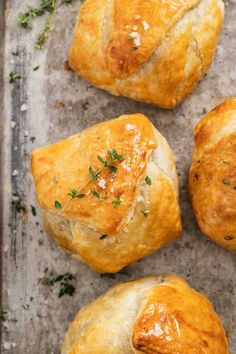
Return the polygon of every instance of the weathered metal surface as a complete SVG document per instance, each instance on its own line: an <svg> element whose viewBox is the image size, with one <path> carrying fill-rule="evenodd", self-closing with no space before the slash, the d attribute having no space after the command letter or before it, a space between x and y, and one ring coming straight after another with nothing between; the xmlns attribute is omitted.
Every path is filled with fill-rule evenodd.
<svg viewBox="0 0 236 354"><path fill-rule="evenodd" d="M1 109L1 133L1 178L2 266L2 307L9 311L8 320L2 325L2 353L19 354L59 353L65 330L79 308L98 296L116 282L151 274L174 272L186 277L192 286L208 295L222 319L228 334L231 354L236 353L236 259L235 255L215 245L202 236L195 222L187 194L187 180L193 143L192 130L202 114L203 108L209 110L227 97L236 95L236 69L235 64L236 42L236 0L226 2L226 15L224 28L213 65L191 96L177 110L165 111L149 105L132 101L128 99L113 97L75 76L72 72L64 71L63 64L67 57L67 53L76 14L80 5L79 1L74 0L73 4L60 6L54 17L55 28L49 35L49 40L42 52L33 49L35 37L43 26L43 18L35 20L31 30L20 29L16 24L16 16L26 8L27 1L7 0L5 11L5 35L3 47L4 57L4 79L3 92L0 99ZM182 237L169 246L130 266L125 271L115 275L100 275L82 264L71 259L60 250L43 232L40 211L37 206L37 216L31 216L30 205L36 205L33 182L30 171L30 152L36 147L51 143L75 133L93 124L122 114L133 112L141 112L149 116L158 129L166 136L176 155L180 180L181 204L183 215L184 231ZM48 273L60 274L69 271L77 276L75 296L58 298L57 289L44 287L38 283L39 278L45 275L46 269ZM18 193L29 210L27 217L23 217L11 205L12 193ZM19 72L23 78L13 85L9 85L9 74L12 70ZM36 72L32 69L37 65L41 66ZM37 4L38 0L30 1L31 5ZM0 7L3 11L4 4L2 0ZM19 55L13 55L18 50Z"/></svg>

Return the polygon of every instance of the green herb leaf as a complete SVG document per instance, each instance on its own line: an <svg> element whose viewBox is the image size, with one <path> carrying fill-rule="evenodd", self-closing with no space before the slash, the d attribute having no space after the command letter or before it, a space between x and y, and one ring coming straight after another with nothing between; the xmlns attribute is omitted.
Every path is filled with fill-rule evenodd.
<svg viewBox="0 0 236 354"><path fill-rule="evenodd" d="M112 201L112 203L114 207L114 208L118 208L119 206L122 202L122 200L120 196L118 198Z"/></svg>
<svg viewBox="0 0 236 354"><path fill-rule="evenodd" d="M148 210L142 210L143 215L146 217L150 214L150 211Z"/></svg>
<svg viewBox="0 0 236 354"><path fill-rule="evenodd" d="M135 51L139 49L136 47L131 47L131 51Z"/></svg>
<svg viewBox="0 0 236 354"><path fill-rule="evenodd" d="M223 184L228 185L231 183L228 179L223 179L222 182Z"/></svg>
<svg viewBox="0 0 236 354"><path fill-rule="evenodd" d="M48 277L44 277L40 279L39 278L39 282L43 285L48 286L53 286L54 284L54 280L52 277L51 279Z"/></svg>
<svg viewBox="0 0 236 354"><path fill-rule="evenodd" d="M103 199L99 193L99 192L95 190L91 190L91 192L95 197L101 201L102 199L103 201Z"/></svg>
<svg viewBox="0 0 236 354"><path fill-rule="evenodd" d="M31 206L31 212L34 217L37 215L36 209L32 204Z"/></svg>
<svg viewBox="0 0 236 354"><path fill-rule="evenodd" d="M80 194L76 197L79 199L81 199L85 197L87 195L84 194Z"/></svg>
<svg viewBox="0 0 236 354"><path fill-rule="evenodd" d="M8 317L8 312L2 308L0 308L0 321L2 322L6 321L7 315Z"/></svg>
<svg viewBox="0 0 236 354"><path fill-rule="evenodd" d="M150 177L148 175L147 177L146 175L145 180L148 185L151 185L152 183L152 181Z"/></svg>
<svg viewBox="0 0 236 354"><path fill-rule="evenodd" d="M78 197L78 190L74 189L70 189L70 192L67 194L73 199Z"/></svg>
<svg viewBox="0 0 236 354"><path fill-rule="evenodd" d="M207 112L206 108L204 107L202 110L202 114L206 114Z"/></svg>
<svg viewBox="0 0 236 354"><path fill-rule="evenodd" d="M105 166L106 162L102 157L98 155L99 156L97 156L99 161L103 164L104 164Z"/></svg>
<svg viewBox="0 0 236 354"><path fill-rule="evenodd" d="M23 203L20 198L17 194L13 194L11 203L12 207L14 207L17 213L22 213L20 212L26 213L27 211L26 207Z"/></svg>
<svg viewBox="0 0 236 354"><path fill-rule="evenodd" d="M91 176L93 181L96 181L98 177L97 171L96 173L90 165L89 170L89 172Z"/></svg>
<svg viewBox="0 0 236 354"><path fill-rule="evenodd" d="M62 283L61 286L58 297L60 298L66 294L70 296L74 296L73 295L75 291L75 287L71 284L66 283Z"/></svg>
<svg viewBox="0 0 236 354"><path fill-rule="evenodd" d="M108 155L112 161L113 161L117 160L122 162L123 160L124 162L124 157L122 155L118 154L117 150L113 149L114 150L108 150Z"/></svg>
<svg viewBox="0 0 236 354"><path fill-rule="evenodd" d="M34 67L33 70L34 71L36 71L41 67L38 65Z"/></svg>
<svg viewBox="0 0 236 354"><path fill-rule="evenodd" d="M18 80L21 79L21 78L20 74L19 74L15 72L11 72L9 75L9 83L14 83Z"/></svg>
<svg viewBox="0 0 236 354"><path fill-rule="evenodd" d="M33 8L32 6L28 6L29 10L26 14L25 12L26 16L28 13L32 19L33 18L41 16L45 13L41 8Z"/></svg>
<svg viewBox="0 0 236 354"><path fill-rule="evenodd" d="M62 207L60 202L56 200L54 203L55 208L57 209L61 209Z"/></svg>
<svg viewBox="0 0 236 354"><path fill-rule="evenodd" d="M51 15L55 10L55 4L56 6L55 2L57 1L53 0L42 0L42 2L40 6L40 8L42 11L46 11L50 13Z"/></svg>
<svg viewBox="0 0 236 354"><path fill-rule="evenodd" d="M110 167L109 165L109 168L111 172L112 173L116 173L117 171L117 167L111 165Z"/></svg>
<svg viewBox="0 0 236 354"><path fill-rule="evenodd" d="M17 21L18 25L24 28L31 28L30 18L31 16L29 12L25 12L27 13L21 13L18 15L18 19Z"/></svg>
<svg viewBox="0 0 236 354"><path fill-rule="evenodd" d="M78 191L79 190L74 189L70 189L70 193L67 194L72 198L70 199L72 199L76 198L81 199L85 197L86 195L81 193L80 195Z"/></svg>

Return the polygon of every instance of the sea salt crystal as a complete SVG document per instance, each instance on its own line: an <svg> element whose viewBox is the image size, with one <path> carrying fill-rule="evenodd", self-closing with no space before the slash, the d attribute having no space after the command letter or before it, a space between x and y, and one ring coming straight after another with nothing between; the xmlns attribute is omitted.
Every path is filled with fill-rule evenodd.
<svg viewBox="0 0 236 354"><path fill-rule="evenodd" d="M13 178L14 176L18 176L19 172L17 170L13 170L12 174Z"/></svg>
<svg viewBox="0 0 236 354"><path fill-rule="evenodd" d="M150 26L149 25L146 21L142 21L143 26L145 31L147 31L148 30Z"/></svg>
<svg viewBox="0 0 236 354"><path fill-rule="evenodd" d="M98 182L98 186L104 189L105 189L106 185L106 183L105 179L102 179Z"/></svg>
<svg viewBox="0 0 236 354"><path fill-rule="evenodd" d="M128 131L135 129L136 126L133 124L128 123L127 125L126 123L125 129Z"/></svg>
<svg viewBox="0 0 236 354"><path fill-rule="evenodd" d="M134 39L135 38L137 38L141 35L137 32L132 32L128 35L131 37Z"/></svg>
<svg viewBox="0 0 236 354"><path fill-rule="evenodd" d="M127 170L125 171L130 171L131 170L130 166L125 163L122 164L123 169Z"/></svg>
<svg viewBox="0 0 236 354"><path fill-rule="evenodd" d="M11 121L11 128L14 129L16 125L16 122L15 121Z"/></svg>
<svg viewBox="0 0 236 354"><path fill-rule="evenodd" d="M134 43L137 47L141 45L140 36L139 38L135 38Z"/></svg>
<svg viewBox="0 0 236 354"><path fill-rule="evenodd" d="M144 202L145 200L143 196L142 195L138 195L137 197L137 201L140 202Z"/></svg>
<svg viewBox="0 0 236 354"><path fill-rule="evenodd" d="M141 16L139 14L135 14L137 15L134 15L134 18L135 20L140 19Z"/></svg>
<svg viewBox="0 0 236 354"><path fill-rule="evenodd" d="M23 112L28 110L28 106L26 104L22 104L20 110Z"/></svg>
<svg viewBox="0 0 236 354"><path fill-rule="evenodd" d="M133 25L133 30L136 31L138 30L138 26L136 24L134 27Z"/></svg>
<svg viewBox="0 0 236 354"><path fill-rule="evenodd" d="M129 38L130 37L134 39L134 43L136 46L140 46L141 43L140 38L140 34L137 32L132 32L129 34Z"/></svg>
<svg viewBox="0 0 236 354"><path fill-rule="evenodd" d="M6 342L4 341L2 342L3 344L4 349L9 350L12 348L16 347L16 343L12 342Z"/></svg>

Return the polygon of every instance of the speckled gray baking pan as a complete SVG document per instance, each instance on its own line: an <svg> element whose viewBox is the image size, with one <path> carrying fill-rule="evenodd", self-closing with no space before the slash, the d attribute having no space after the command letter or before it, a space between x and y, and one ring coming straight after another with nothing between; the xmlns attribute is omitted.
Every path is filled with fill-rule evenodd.
<svg viewBox="0 0 236 354"><path fill-rule="evenodd" d="M225 23L214 62L207 74L194 91L177 109L168 111L124 98L113 97L106 93L93 87L69 71L65 71L63 67L67 54L76 14L81 2L75 0L72 4L60 6L54 17L55 28L49 35L49 39L43 51L33 50L36 35L43 26L44 18L36 19L31 30L26 31L17 27L16 20L18 13L26 8L27 1L8 0L6 4L6 14L5 37L0 38L1 49L4 55L1 59L4 69L2 91L0 96L1 112L1 183L2 269L2 306L8 310L8 320L3 323L2 340L2 354L59 354L64 333L78 309L96 297L117 282L146 275L175 272L187 278L192 286L206 294L213 302L218 313L222 319L228 335L231 354L236 354L236 256L204 238L197 226L188 200L187 189L187 181L193 143L192 131L194 126L202 115L203 110L209 110L228 97L236 95L236 1L225 1L226 9ZM146 114L160 131L166 136L176 155L180 180L181 204L183 216L184 229L183 236L169 246L134 264L116 275L98 274L82 264L71 259L58 248L42 230L41 212L37 206L37 216L31 214L31 205L36 206L33 183L30 171L30 153L36 147L51 143L75 133L93 124L122 114L140 112ZM73 297L65 296L58 298L56 286L46 287L38 283L39 278L51 273L60 274L66 271L75 274L77 279L74 283L77 290ZM11 205L12 193L17 193L29 211L26 218ZM9 73L13 71L19 72L23 78L13 85L9 85ZM0 6L3 11L5 1L1 1ZM39 0L30 2L37 5ZM39 65L37 72L32 69ZM1 19L0 26L4 27Z"/></svg>

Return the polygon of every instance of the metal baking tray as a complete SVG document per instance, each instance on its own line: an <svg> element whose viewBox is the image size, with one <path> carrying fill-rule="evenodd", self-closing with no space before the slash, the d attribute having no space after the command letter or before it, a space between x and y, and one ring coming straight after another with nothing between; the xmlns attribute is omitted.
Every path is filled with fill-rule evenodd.
<svg viewBox="0 0 236 354"><path fill-rule="evenodd" d="M59 5L58 9L53 16L54 26L43 51L34 50L34 44L37 33L43 28L44 17L36 19L31 30L25 30L18 27L16 19L20 11L24 11L29 3L36 5L39 1L0 0L1 18L0 22L1 32L0 40L1 50L1 92L0 96L1 114L0 130L1 144L1 205L0 209L1 237L1 273L2 307L8 311L8 318L2 325L1 354L59 354L64 334L69 324L79 309L118 282L153 274L175 272L185 277L193 287L203 292L210 298L222 320L228 335L231 354L236 354L236 259L235 255L219 247L202 236L196 224L188 198L188 175L193 145L193 128L206 109L208 111L228 97L236 95L236 68L235 64L236 42L236 0L225 1L226 9L225 23L213 64L207 74L194 91L176 110L166 110L120 97L114 97L98 89L76 76L73 72L63 70L80 1L75 0L70 4ZM184 228L182 236L175 242L116 274L98 274L83 264L71 259L56 246L44 232L42 226L41 213L35 198L34 187L30 169L30 155L34 148L55 142L78 132L87 127L122 114L140 112L147 115L168 140L176 155L180 184L180 195ZM64 296L59 299L57 287L46 287L39 283L39 278L52 274L59 274L69 272L76 276L74 297ZM21 202L28 210L27 214L18 211L12 203L14 193L20 197ZM22 78L14 84L9 84L9 73L14 71L19 72ZM35 206L37 215L33 217L30 206ZM36 72L32 69L40 65Z"/></svg>

